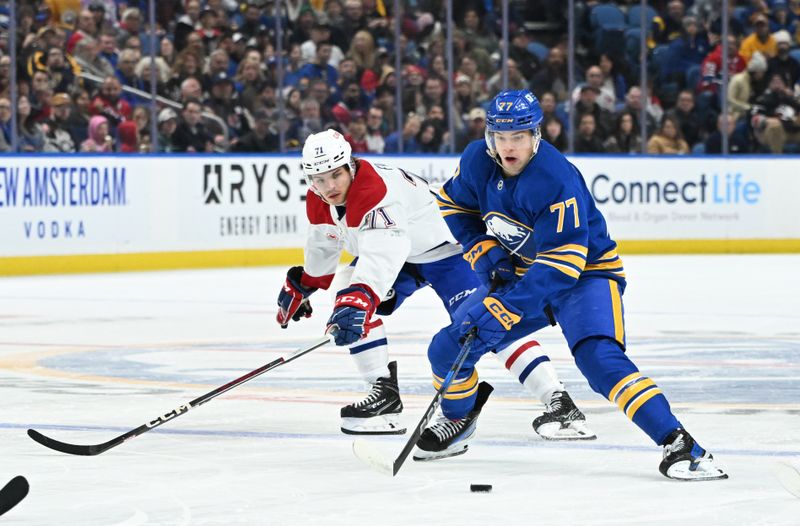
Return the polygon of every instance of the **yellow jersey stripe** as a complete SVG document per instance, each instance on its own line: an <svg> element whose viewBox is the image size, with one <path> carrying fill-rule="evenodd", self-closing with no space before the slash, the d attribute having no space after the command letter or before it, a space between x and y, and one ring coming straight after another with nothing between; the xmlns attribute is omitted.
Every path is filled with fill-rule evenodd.
<svg viewBox="0 0 800 526"><path fill-rule="evenodd" d="M585 270L619 270L623 269L622 261L618 260L617 261L598 263L587 263Z"/></svg>
<svg viewBox="0 0 800 526"><path fill-rule="evenodd" d="M588 249L586 246L575 244L567 244L545 251L539 253L544 254L548 254L556 252L560 252L571 251L581 253L585 258L588 254Z"/></svg>
<svg viewBox="0 0 800 526"><path fill-rule="evenodd" d="M643 376L637 382L623 390L616 402L620 409L624 411L627 403L643 390L656 385L652 379Z"/></svg>
<svg viewBox="0 0 800 526"><path fill-rule="evenodd" d="M449 390L444 396L445 399L454 400L462 399L474 395L477 391L478 387L476 386L467 392L451 394Z"/></svg>
<svg viewBox="0 0 800 526"><path fill-rule="evenodd" d="M448 392L458 392L475 387L478 382L478 375L477 370L474 370L470 377L454 381L448 388ZM441 386L444 379L433 374L433 385L438 390Z"/></svg>
<svg viewBox="0 0 800 526"><path fill-rule="evenodd" d="M615 399L621 389L634 379L638 377L642 376L640 372L636 372L632 373L622 379L613 387L609 393L608 398L612 403L615 403Z"/></svg>
<svg viewBox="0 0 800 526"><path fill-rule="evenodd" d="M662 393L660 389L656 387L644 393L631 404L625 412L626 416L632 420L636 412L642 405L655 396Z"/></svg>
<svg viewBox="0 0 800 526"><path fill-rule="evenodd" d="M573 278L577 280L580 276L580 272L575 269L574 268L548 261L537 258L533 263L538 263L546 265L552 267Z"/></svg>
<svg viewBox="0 0 800 526"><path fill-rule="evenodd" d="M474 210L463 207L457 204L453 199L448 196L443 187L439 191L439 196L437 197L437 201L445 206L449 206L458 209L466 211L471 213L480 214L480 210Z"/></svg>
<svg viewBox="0 0 800 526"><path fill-rule="evenodd" d="M619 257L616 251L616 247L603 254L599 259L599 261L609 260L612 259L617 258Z"/></svg>
<svg viewBox="0 0 800 526"><path fill-rule="evenodd" d="M550 254L539 253L537 256L537 260L540 256L551 260L555 259L556 260L561 261L572 264L580 270L583 270L586 264L586 259L580 256L572 255L564 255Z"/></svg>
<svg viewBox="0 0 800 526"><path fill-rule="evenodd" d="M613 318L615 334L615 338L620 344L624 345L625 339L624 322L623 318L622 303L621 297L618 284L614 280L609 280L610 291L612 306Z"/></svg>

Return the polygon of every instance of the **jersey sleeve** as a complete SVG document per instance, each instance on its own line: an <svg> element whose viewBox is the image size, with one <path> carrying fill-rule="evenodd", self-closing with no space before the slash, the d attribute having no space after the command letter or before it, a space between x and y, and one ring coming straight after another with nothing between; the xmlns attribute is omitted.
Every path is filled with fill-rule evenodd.
<svg viewBox="0 0 800 526"><path fill-rule="evenodd" d="M442 187L437 196L437 204L451 232L458 242L466 249L472 246L477 238L486 235L486 226L481 217L480 206L477 194L475 181L476 177L475 170L471 168L472 160L475 154L474 149L470 147L462 156L454 174Z"/></svg>
<svg viewBox="0 0 800 526"><path fill-rule="evenodd" d="M520 281L501 296L503 300L526 313L537 314L542 312L555 295L575 285L586 265L589 241L588 214L589 206L586 195L576 181L577 169L566 161L557 168L570 172L561 176L547 174L541 178L537 187L546 190L541 193L530 192L525 194L519 206L536 211L533 234L537 252L533 263Z"/></svg>
<svg viewBox="0 0 800 526"><path fill-rule="evenodd" d="M331 215L330 206L309 189L306 200L306 209L309 225L304 252L304 273L300 283L306 287L328 289L332 281L340 258L341 246L338 234Z"/></svg>
<svg viewBox="0 0 800 526"><path fill-rule="evenodd" d="M346 219L348 229L356 229L358 252L358 258L349 284L364 284L370 287L379 301L386 297L411 251L408 214L404 206L402 198L396 191L392 191L370 165L362 163L357 173L358 184L354 183L348 196Z"/></svg>

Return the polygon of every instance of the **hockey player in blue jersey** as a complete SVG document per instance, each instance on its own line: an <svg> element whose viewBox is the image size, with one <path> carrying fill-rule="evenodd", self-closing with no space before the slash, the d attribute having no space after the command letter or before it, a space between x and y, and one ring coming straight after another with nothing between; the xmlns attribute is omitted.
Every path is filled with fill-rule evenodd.
<svg viewBox="0 0 800 526"><path fill-rule="evenodd" d="M540 125L543 115L537 99L530 91L502 91L491 103L488 111L485 141L474 141L465 148L454 176L444 184L439 195L439 206L451 231L465 250L464 256L485 280L494 274L506 279L506 284L482 298L472 297L452 324L438 333L428 349L435 375L444 376L452 363L453 350L469 331L477 327L477 336L471 352L455 381L466 378L477 381L474 365L482 355L555 322L561 327L577 366L593 390L616 405L664 451L659 470L666 477L683 480L707 480L728 478L709 453L700 446L673 415L666 397L652 379L642 374L625 353L626 345L622 297L626 282L622 264L604 221L577 168L541 137ZM478 410L473 409L473 396L455 400L445 398L441 406L446 419L427 428L419 441L416 456L433 457L462 452L474 432Z"/></svg>

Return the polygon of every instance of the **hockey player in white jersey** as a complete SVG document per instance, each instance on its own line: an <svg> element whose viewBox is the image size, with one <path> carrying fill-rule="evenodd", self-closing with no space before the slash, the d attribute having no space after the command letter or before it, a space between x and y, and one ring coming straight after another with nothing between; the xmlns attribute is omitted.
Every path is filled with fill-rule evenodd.
<svg viewBox="0 0 800 526"><path fill-rule="evenodd" d="M463 301L483 285L462 255L462 249L452 237L426 181L400 169L352 157L350 146L337 131L328 130L308 137L303 149L302 167L310 187L307 195L306 210L310 225L304 252L304 266L292 267L279 294L277 322L283 327L312 313L309 297L314 291L339 283L333 311L328 321L328 327L338 326L335 344L349 347L350 354L363 378L371 387L365 398L341 409L341 431L350 434L400 434L406 432L398 418L402 410L395 362L389 362L387 338L382 321L373 316L391 314L406 298L424 286L431 286L442 301L451 318ZM591 439L596 438L559 380L551 363L538 344L528 338L522 338L497 351L496 355L506 367L548 410L532 423L537 433L548 439ZM336 273L342 249L356 256L351 265ZM464 396L465 384L454 384L445 396L456 399Z"/></svg>

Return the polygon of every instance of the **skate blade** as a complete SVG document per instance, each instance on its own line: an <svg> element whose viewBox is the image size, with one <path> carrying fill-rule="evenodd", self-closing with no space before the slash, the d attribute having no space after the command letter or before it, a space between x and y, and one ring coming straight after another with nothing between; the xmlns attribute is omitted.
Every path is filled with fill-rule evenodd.
<svg viewBox="0 0 800 526"><path fill-rule="evenodd" d="M775 464L773 471L775 475L786 490L796 497L800 498L800 471L795 467L787 463L780 462Z"/></svg>
<svg viewBox="0 0 800 526"><path fill-rule="evenodd" d="M571 424L567 427L561 427L561 423L556 422L541 425L533 430L543 439L551 441L567 441L594 440L597 438L596 434L588 428L585 424L577 425Z"/></svg>
<svg viewBox="0 0 800 526"><path fill-rule="evenodd" d="M415 454L414 452L413 460L423 462L447 458L464 454L468 449L468 445L464 445L460 449L446 450L435 452L429 452L417 448Z"/></svg>
<svg viewBox="0 0 800 526"><path fill-rule="evenodd" d="M345 417L341 419L341 431L346 434L353 435L394 435L405 434L407 430L399 423L399 414L391 414L387 415L381 415L369 418L359 418Z"/></svg>
<svg viewBox="0 0 800 526"><path fill-rule="evenodd" d="M693 470L689 469L691 464L688 460L679 462L672 466L667 471L666 476L671 479L686 482L720 480L728 479L728 475L714 465L713 470L703 470L697 469Z"/></svg>

